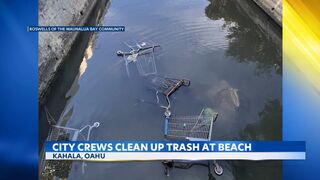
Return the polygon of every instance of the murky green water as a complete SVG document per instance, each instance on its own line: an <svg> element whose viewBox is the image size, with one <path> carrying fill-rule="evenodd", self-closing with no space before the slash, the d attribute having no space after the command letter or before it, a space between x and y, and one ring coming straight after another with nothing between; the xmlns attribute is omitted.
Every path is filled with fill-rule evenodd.
<svg viewBox="0 0 320 180"><path fill-rule="evenodd" d="M127 76L124 62L114 53L124 47L122 41L131 41L135 39L148 39L160 44L161 48L156 54L156 61L158 73L163 75L177 77L184 77L191 80L191 86L187 88L182 88L173 95L172 102L172 113L180 115L197 115L203 107L211 107L219 111L219 118L214 126L212 139L219 140L271 140L282 139L282 113L281 90L282 80L281 29L274 24L263 12L250 1L230 0L192 0L188 1L176 0L141 0L137 1L125 0L115 0L110 3L102 23L104 25L126 25L126 33L99 33L90 42L76 77L72 86L65 96L68 101L62 113L71 115L63 123L70 127L79 128L89 123L99 121L102 125L97 129L93 129L91 139L96 140L163 140L163 110L157 106L141 101L155 101L154 93L145 88L143 80L139 75L134 64L130 64L130 77ZM165 176L160 162L144 162L142 163L88 163L85 174L81 173L81 163L73 163L69 177L71 179L208 179L208 170L203 167L194 167L188 170L175 169L169 178ZM258 162L234 161L232 162L221 162L226 173L216 179L281 179L281 162Z"/></svg>

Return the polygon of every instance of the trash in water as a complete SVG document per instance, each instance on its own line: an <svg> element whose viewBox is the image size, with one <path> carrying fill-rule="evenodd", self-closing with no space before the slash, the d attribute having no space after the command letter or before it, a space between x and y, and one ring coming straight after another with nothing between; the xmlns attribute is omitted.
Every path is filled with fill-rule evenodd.
<svg viewBox="0 0 320 180"><path fill-rule="evenodd" d="M72 141L83 140L87 141L90 139L90 135L93 128L97 128L101 125L100 124L99 122L94 122L91 126L90 124L86 125L79 129L69 127L65 126L61 126L54 124L52 124L52 122L56 122L46 108L46 113L47 119L51 127L51 130L48 137L48 140L55 141L59 140L62 136L65 142L66 141ZM86 131L87 131L87 133L83 133Z"/></svg>
<svg viewBox="0 0 320 180"><path fill-rule="evenodd" d="M91 132L93 128L97 128L101 125L100 124L99 122L95 122L91 125L92 124L88 124L79 129L65 126L61 126L57 125L57 124L53 117L49 112L47 108L45 108L45 111L47 119L51 128L48 138L49 141L78 141L80 140L85 141L89 141L90 139ZM64 171L59 167L69 168L71 168L72 161L48 161L45 166L44 171L47 175L54 174L61 176L59 173L48 173L50 169L50 172L55 172ZM88 165L84 162L82 162L82 173L84 173L84 168ZM66 178L65 175L63 175L63 178ZM59 168L61 169L55 169Z"/></svg>
<svg viewBox="0 0 320 180"><path fill-rule="evenodd" d="M157 104L160 104L160 100L158 94L160 93L165 96L167 103L167 105L166 106L162 105L160 105L160 107L165 108L167 113L169 113L170 106L171 106L169 97L181 87L184 86L190 86L190 80L184 79L182 79L170 78L158 75L150 75L146 77L147 81L147 85L148 87L156 92Z"/></svg>
<svg viewBox="0 0 320 180"><path fill-rule="evenodd" d="M219 105L223 104L226 108L232 109L230 110L235 110L239 108L240 106L239 90L234 88L226 88L221 90L214 96L215 102L216 105L221 104Z"/></svg>
<svg viewBox="0 0 320 180"><path fill-rule="evenodd" d="M240 106L240 102L238 94L238 89L230 88L229 90L232 101L235 106L235 107L239 107Z"/></svg>
<svg viewBox="0 0 320 180"><path fill-rule="evenodd" d="M126 52L125 52L121 50L118 50L116 54L123 57L125 62L127 73L129 77L129 69L128 65L132 62L135 62L139 73L142 76L146 76L152 74L157 74L157 70L156 67L154 54L155 48L159 47L161 46L151 41L144 41L140 42L135 42L133 46L125 42L123 43L131 50Z"/></svg>
<svg viewBox="0 0 320 180"><path fill-rule="evenodd" d="M206 108L201 111L199 115L195 116L166 116L165 119L165 123L164 134L166 138L171 139L179 140L200 141L209 141L211 138L212 131L212 127L218 116L218 113L213 110L210 108Z"/></svg>
<svg viewBox="0 0 320 180"><path fill-rule="evenodd" d="M209 176L213 179L213 174L220 176L223 174L223 169L216 160L201 160L197 161L193 160L165 160L161 162L164 167L164 172L166 176L170 176L170 172L173 168L184 169L189 169L196 165L201 166L207 167L209 172Z"/></svg>
<svg viewBox="0 0 320 180"><path fill-rule="evenodd" d="M129 60L131 62L135 62L137 59L138 53L134 53L136 54L132 54L128 56L127 55L127 60Z"/></svg>
<svg viewBox="0 0 320 180"><path fill-rule="evenodd" d="M136 41L135 45L131 45L125 42L123 43L130 48L130 51L125 52L120 50L117 51L117 55L120 56L127 56L138 55L136 56L146 54L154 52L154 50L156 47L160 47L161 46L152 42L146 42L144 41L139 43L137 42Z"/></svg>
<svg viewBox="0 0 320 180"><path fill-rule="evenodd" d="M137 68L140 75L141 76L146 76L153 75L157 74L157 69L155 59L154 53L150 53L152 54L145 55L141 55L138 61L135 62Z"/></svg>
<svg viewBox="0 0 320 180"><path fill-rule="evenodd" d="M188 116L176 117L166 116L165 121L164 134L166 138L176 140L201 141L210 141L212 133L212 128L215 121L216 121L219 114L210 108L204 108L198 116ZM165 175L169 176L170 172L169 171L173 168L188 169L195 165L199 165L208 167L209 173L212 176L213 172L219 176L223 174L223 169L215 160L203 161L181 160L166 160L161 162L165 168Z"/></svg>
<svg viewBox="0 0 320 180"><path fill-rule="evenodd" d="M212 133L212 126L217 119L218 115L212 108L204 108L198 116L186 116L180 117L176 116L172 117L170 109L171 105L170 100L170 96L182 86L190 86L190 80L171 78L158 75L154 55L154 49L160 45L150 44L142 41L134 46L124 43L132 50L128 52L117 51L117 55L124 57L128 75L129 77L128 64L132 62L136 63L137 68L140 75L145 77L148 87L156 92L157 103L161 107L165 109L164 116L165 114L165 126L164 134L167 139L176 139L194 141L210 141ZM215 161L201 161L203 162L180 160L168 160L161 162L165 167L165 174L169 177L169 169L174 168L172 167L187 169L195 165L203 164L209 168L209 172L212 174L213 170L218 175L222 175L223 170L219 164ZM168 105L162 105L160 104L159 93L163 95ZM142 102L146 102L144 99Z"/></svg>

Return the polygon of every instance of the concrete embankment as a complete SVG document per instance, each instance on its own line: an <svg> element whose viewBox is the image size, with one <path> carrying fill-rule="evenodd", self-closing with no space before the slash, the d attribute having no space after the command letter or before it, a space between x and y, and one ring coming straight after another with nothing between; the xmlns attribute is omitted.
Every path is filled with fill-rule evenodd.
<svg viewBox="0 0 320 180"><path fill-rule="evenodd" d="M238 7L242 9L244 13L246 13L253 23L254 23L264 31L266 36L268 36L268 39L271 39L280 49L282 46L282 36L281 29L273 19L267 18L269 15L265 13L260 13L261 9L262 8L256 7L253 2L240 0L236 0L237 2ZM271 20L266 20L266 19L270 19Z"/></svg>
<svg viewBox="0 0 320 180"><path fill-rule="evenodd" d="M46 138L49 130L49 127L44 109L48 109L50 113L57 122L68 100L66 94L71 87L79 73L79 69L80 65L83 60L86 50L93 39L95 34L91 32L48 32L46 33L40 33L39 44L39 98L40 102L39 111L39 126L41 126L39 135L40 144L42 144ZM64 1L56 4L51 0L40 3L40 10L39 19L43 19L41 21L48 18L48 21L40 25L87 25L101 25L104 16L110 4L108 0L104 0L92 1L88 0L86 5L80 8L73 4L74 0ZM70 9L61 11L68 11L70 15L61 14L59 8L62 9L66 8ZM72 4L72 7L67 6L66 4ZM79 2L84 2L84 0L76 0ZM85 9L87 10L87 12L81 11ZM77 14L78 11L83 13ZM88 4L90 1L91 5Z"/></svg>
<svg viewBox="0 0 320 180"><path fill-rule="evenodd" d="M68 60L68 56L77 39L81 33L77 32L40 32L39 35L39 59L38 63L39 75L39 84L38 86L40 103L44 101L52 83L55 81L57 73L63 62ZM92 25L96 25L88 23L92 17L94 13L95 7L102 3L100 0L69 0L65 1L61 0L39 0L39 25L44 26L73 26Z"/></svg>
<svg viewBox="0 0 320 180"><path fill-rule="evenodd" d="M44 109L47 108L55 121L58 121L68 100L67 93L78 76L80 65L84 58L85 52L91 42L97 34L89 32L49 32L45 33L39 33L39 61L38 65L39 69L39 98L40 102L39 111L39 135L40 157L41 157L39 169L42 169L44 164L43 144L49 133L51 128L48 123L48 120ZM61 26L82 26L101 25L104 16L109 6L109 0L69 0L65 1L59 0L39 0L39 25L48 26L58 25Z"/></svg>
<svg viewBox="0 0 320 180"><path fill-rule="evenodd" d="M282 27L282 0L253 0L256 4L264 10L277 24Z"/></svg>

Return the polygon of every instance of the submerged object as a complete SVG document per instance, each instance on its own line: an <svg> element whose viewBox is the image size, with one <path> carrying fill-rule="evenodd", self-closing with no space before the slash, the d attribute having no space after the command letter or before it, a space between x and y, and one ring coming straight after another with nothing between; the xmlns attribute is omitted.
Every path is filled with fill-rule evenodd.
<svg viewBox="0 0 320 180"><path fill-rule="evenodd" d="M219 114L211 108L205 108L203 111L203 115L206 116L211 117L209 116L213 116L217 114Z"/></svg>
<svg viewBox="0 0 320 180"><path fill-rule="evenodd" d="M167 117L165 117L165 121L164 134L166 138L171 139L177 140L178 139L182 140L195 141L210 141L212 133L212 128L215 121L217 120L218 114L216 111L210 108L203 108L199 115L197 116ZM195 165L198 165L208 167L209 173L211 175L214 173L219 176L223 174L223 168L214 160L205 161L183 160L166 160L161 162L165 169L165 175L168 176L170 175L170 170L173 168L188 169Z"/></svg>
<svg viewBox="0 0 320 180"><path fill-rule="evenodd" d="M124 52L120 50L119 50L115 53L119 56L123 56L124 54Z"/></svg>
<svg viewBox="0 0 320 180"><path fill-rule="evenodd" d="M212 109L210 108L204 108L206 109L202 109L202 110L198 116L183 116L165 117L165 123L164 134L166 138L173 139L177 139L193 141L207 141L211 140L212 129L213 125L217 119L218 115L219 114Z"/></svg>
<svg viewBox="0 0 320 180"><path fill-rule="evenodd" d="M136 45L129 45L129 44L124 42L124 44L128 46L131 50L128 52L126 52L119 50L115 53L119 56L127 56L135 54L141 55L146 53L150 53L153 52L156 47L160 47L160 45L156 44L147 43L147 42L136 43Z"/></svg>
<svg viewBox="0 0 320 180"><path fill-rule="evenodd" d="M222 167L214 160L205 161L201 160L197 161L198 160L164 160L163 162L162 160L162 164L165 168L165 170L164 172L166 176L170 176L170 170L174 168L183 169L189 169L196 165L201 166L207 167L209 171L209 176L210 176L214 177L211 175L215 174L219 176L221 176L223 173L224 172Z"/></svg>
<svg viewBox="0 0 320 180"><path fill-rule="evenodd" d="M159 96L158 95L159 93L163 95L168 103L167 106L161 105L159 106L161 107L165 109L166 109L166 116L171 115L171 112L169 115L170 110L169 110L171 105L170 100L170 96L180 88L180 87L185 86L190 86L190 80L184 79L182 79L170 78L158 75L150 75L146 77L147 79L147 85L148 87L156 92L157 104L160 104Z"/></svg>
<svg viewBox="0 0 320 180"><path fill-rule="evenodd" d="M202 123L211 123L208 121L211 121L211 118L214 117L213 123L217 120L218 116L218 113L214 110L211 108L205 108L204 110L203 108L203 112L202 114L204 122Z"/></svg>
<svg viewBox="0 0 320 180"><path fill-rule="evenodd" d="M129 62L133 62L137 61L138 53L134 53L132 54L131 54L127 56L127 60L131 61Z"/></svg>
<svg viewBox="0 0 320 180"><path fill-rule="evenodd" d="M88 124L82 127L81 129L69 127L67 126L57 125L57 123L53 118L53 117L50 113L46 107L45 106L45 111L47 119L51 127L50 133L49 134L47 140L52 141L77 141L81 140L88 141L90 140L91 132L94 128L98 128L100 126L100 122L95 122L92 124ZM82 164L82 171L83 175L85 171L85 168L87 165L85 161L83 161ZM72 109L66 114L65 118L72 115L72 110L74 109ZM50 164L49 164L45 166L47 167L48 165L50 169Z"/></svg>
<svg viewBox="0 0 320 180"><path fill-rule="evenodd" d="M207 94L210 99L212 99L212 101L215 106L215 107L219 107L223 106L223 108L231 110L235 110L240 107L241 103L240 99L239 90L230 85L227 81L223 80L214 84L212 87L208 89Z"/></svg>
<svg viewBox="0 0 320 180"><path fill-rule="evenodd" d="M147 77L148 86L152 89L153 89L169 97L170 96L181 87L184 86L190 86L191 83L190 80L184 79L179 79L166 77L158 75L151 75Z"/></svg>
<svg viewBox="0 0 320 180"><path fill-rule="evenodd" d="M238 89L230 88L229 90L230 96L235 107L239 107L240 106L240 102L238 94L239 89L238 91Z"/></svg>
<svg viewBox="0 0 320 180"><path fill-rule="evenodd" d="M129 70L128 65L132 62L136 63L137 68L140 75L142 76L146 76L152 74L157 74L157 71L155 63L155 59L154 54L155 48L160 47L161 46L157 44L150 41L150 42L143 41L139 43L136 42L135 45L129 45L128 43L124 42L124 44L128 47L129 47L130 51L124 52L126 51L119 50L116 52L117 56L123 57L126 66L128 77L129 75Z"/></svg>
<svg viewBox="0 0 320 180"><path fill-rule="evenodd" d="M227 109L233 111L237 110L240 106L239 90L234 88L225 88L218 92L213 98L215 101L216 106L224 107L224 109Z"/></svg>

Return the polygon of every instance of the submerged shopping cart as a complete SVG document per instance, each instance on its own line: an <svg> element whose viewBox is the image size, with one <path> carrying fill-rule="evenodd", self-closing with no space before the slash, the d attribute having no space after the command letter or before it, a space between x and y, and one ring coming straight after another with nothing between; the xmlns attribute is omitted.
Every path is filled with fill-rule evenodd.
<svg viewBox="0 0 320 180"><path fill-rule="evenodd" d="M45 108L46 117L48 122L51 127L51 130L48 137L48 140L53 141L78 141L80 140L89 141L90 139L91 132L93 128L97 128L101 125L100 124L99 122L95 122L91 125L92 124L88 124L79 129L65 126L57 125L57 124L53 117L49 112L47 108Z"/></svg>
<svg viewBox="0 0 320 180"><path fill-rule="evenodd" d="M183 116L179 117L177 116L165 115L164 130L164 135L167 139L176 140L201 141L210 141L212 134L212 128L218 117L218 113L213 110L214 109L208 108L204 108L198 116ZM165 168L165 174L169 177L169 171L173 168L188 169L195 165L202 165L208 167L210 173L213 174L213 172L218 175L223 175L223 170L222 168L215 160L203 161L179 160L167 160L162 162Z"/></svg>
<svg viewBox="0 0 320 180"><path fill-rule="evenodd" d="M126 67L127 75L130 76L129 65L129 64L134 63L135 63L139 73L142 76L147 76L153 74L157 74L157 70L155 60L155 49L160 47L161 46L157 44L149 40L150 41L143 41L131 43L124 42L124 44L131 50L127 51L118 50L116 53L118 56L123 57L124 62Z"/></svg>
<svg viewBox="0 0 320 180"><path fill-rule="evenodd" d="M44 108L47 120L51 128L47 139L50 141L89 141L90 139L91 132L93 128L97 128L101 125L100 124L99 122L95 122L92 124L88 124L79 129L60 125L57 125L57 123L46 107ZM61 174L60 172L64 172L68 169L70 170L72 162L73 161L50 161L44 166L44 171L48 170L53 174ZM83 160L82 165L82 173L86 172L85 171L85 167L88 165ZM57 171L60 173L55 173L53 172ZM66 174L67 173L62 173L62 174Z"/></svg>
<svg viewBox="0 0 320 180"><path fill-rule="evenodd" d="M190 86L190 80L184 79L171 78L163 76L157 75L150 75L146 77L147 87L155 91L157 101L155 102L158 104L163 108L166 110L167 115L171 114L170 111L171 104L170 100L170 96L180 88L180 87L185 86ZM159 94L163 95L165 98L167 104L165 105L161 104L160 101Z"/></svg>

